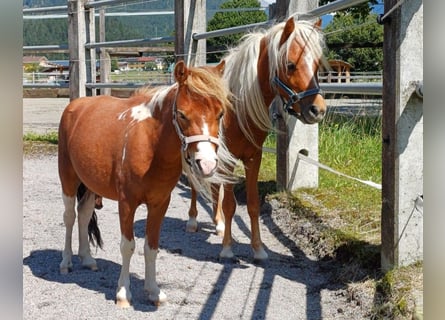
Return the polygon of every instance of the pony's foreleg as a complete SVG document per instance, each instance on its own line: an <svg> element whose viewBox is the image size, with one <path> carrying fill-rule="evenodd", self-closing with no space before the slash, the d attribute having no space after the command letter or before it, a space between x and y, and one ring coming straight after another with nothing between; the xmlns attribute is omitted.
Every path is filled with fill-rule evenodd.
<svg viewBox="0 0 445 320"><path fill-rule="evenodd" d="M190 207L188 212L189 218L186 224L186 232L196 232L198 227L197 220L197 213L198 215L197 208L197 193L193 186L191 186L191 200Z"/></svg>
<svg viewBox="0 0 445 320"><path fill-rule="evenodd" d="M79 246L79 250L78 254L81 260L82 266L89 268L94 271L98 270L97 269L97 264L95 259L91 255L88 237L88 226L92 216L95 205L95 194L88 190L87 190L78 204L78 216Z"/></svg>
<svg viewBox="0 0 445 320"><path fill-rule="evenodd" d="M156 260L158 252L158 248L155 249L150 247L147 238L144 245L145 269L145 281L144 288L148 294L148 299L156 305L158 305L166 301L167 297L165 293L161 291L157 284L156 279Z"/></svg>
<svg viewBox="0 0 445 320"><path fill-rule="evenodd" d="M67 274L72 268L72 254L73 256L72 247L72 233L76 215L75 210L75 197L70 197L64 194L62 194L63 201L65 209L64 211L63 218L66 230L65 239L65 244L64 249L62 253L62 261L60 264L60 274Z"/></svg>
<svg viewBox="0 0 445 320"><path fill-rule="evenodd" d="M130 268L130 261L135 249L135 243L133 231L134 214L137 206L132 206L126 201L121 200L119 203L119 215L121 234L121 239L120 248L122 259L122 266L118 282L118 286L116 296L116 304L121 308L129 307L131 304L132 295L130 289L130 276L129 272Z"/></svg>
<svg viewBox="0 0 445 320"><path fill-rule="evenodd" d="M149 300L156 305L159 305L167 300L167 296L158 286L156 280L156 260L158 252L160 232L162 222L170 201L170 197L168 197L165 202L160 205L151 207L149 209L146 226L146 238L144 246L145 268L145 278L144 289L147 291Z"/></svg>
<svg viewBox="0 0 445 320"><path fill-rule="evenodd" d="M118 287L116 295L116 304L120 307L124 308L130 306L131 304L132 295L130 289L130 280L129 273L130 261L135 249L135 241L133 237L130 241L122 233L121 240L120 249L122 257L122 265L120 274L118 282Z"/></svg>

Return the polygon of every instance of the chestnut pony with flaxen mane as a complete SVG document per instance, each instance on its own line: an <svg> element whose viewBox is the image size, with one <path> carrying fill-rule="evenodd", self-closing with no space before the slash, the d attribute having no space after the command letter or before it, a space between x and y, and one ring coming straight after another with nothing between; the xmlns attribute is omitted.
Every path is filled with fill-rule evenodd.
<svg viewBox="0 0 445 320"><path fill-rule="evenodd" d="M320 30L321 20L314 23L303 21L296 21L291 18L286 21L275 25L268 29L250 33L243 37L239 45L231 50L224 58L226 64L223 78L227 79L233 98L234 110L226 113L223 128L227 147L234 156L242 161L245 170L247 207L251 223L251 243L255 260L265 260L268 256L261 241L259 223L260 202L257 183L262 156L262 146L268 134L273 128L270 118L270 106L276 95L282 99L284 112L297 118L306 125L321 122L326 112L326 104L319 87L317 74L320 64L327 65L323 53L324 41ZM231 259L234 255L231 248L232 244L231 226L236 207L236 203L232 183L224 184L223 195L218 188L214 188L213 203L214 220L217 233L224 233L222 250L219 257ZM196 193L192 188L192 199L186 231L196 231L197 225ZM224 215L223 221L221 209Z"/></svg>
<svg viewBox="0 0 445 320"><path fill-rule="evenodd" d="M124 99L108 96L85 97L73 100L63 112L60 123L58 161L65 209L63 217L66 228L66 236L60 269L61 273L67 273L72 267L72 232L76 216L75 209L76 196L79 187L84 188L77 206L79 231L79 256L83 266L96 270L97 265L90 252L88 237L88 226L94 210L96 194L118 201L121 237L122 266L118 283L116 299L118 306L130 306L131 300L129 269L131 257L135 249L133 226L135 211L139 205L146 204L148 210L144 251L146 267L144 288L148 293L148 299L157 304L167 299L156 283L156 258L158 250L161 224L170 201L170 194L178 181L182 171L186 172L195 187L205 189L208 182L218 182L222 176L215 176L225 165L234 163L226 149L220 128L223 115L230 109L230 93L221 77L224 66L223 62L214 68L187 68L183 62L178 62L174 71L176 83L172 86L139 89L131 98Z"/></svg>

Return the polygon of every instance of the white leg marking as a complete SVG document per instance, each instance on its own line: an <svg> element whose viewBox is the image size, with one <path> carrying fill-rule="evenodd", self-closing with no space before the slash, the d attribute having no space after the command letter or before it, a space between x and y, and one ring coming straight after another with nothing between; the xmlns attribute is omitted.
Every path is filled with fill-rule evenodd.
<svg viewBox="0 0 445 320"><path fill-rule="evenodd" d="M225 223L222 221L218 221L217 225L216 226L216 231L217 235L218 235L222 236L224 233L225 227Z"/></svg>
<svg viewBox="0 0 445 320"><path fill-rule="evenodd" d="M118 287L116 297L116 302L119 307L126 307L130 306L132 297L130 290L130 281L129 272L130 260L134 252L135 248L135 242L133 238L130 242L123 234L121 240L120 248L122 257L122 264L120 276L118 282Z"/></svg>
<svg viewBox="0 0 445 320"><path fill-rule="evenodd" d="M65 209L63 214L63 218L66 230L65 239L65 245L64 249L62 253L62 261L60 264L60 274L67 274L72 267L72 254L73 256L72 247L72 233L76 215L74 207L75 207L75 197L69 197L62 193L62 197Z"/></svg>
<svg viewBox="0 0 445 320"><path fill-rule="evenodd" d="M147 239L145 239L144 249L145 265L145 279L144 288L148 294L148 299L154 303L154 304L158 305L166 301L167 297L159 288L156 282L156 261L158 249L154 249L150 248L148 244Z"/></svg>

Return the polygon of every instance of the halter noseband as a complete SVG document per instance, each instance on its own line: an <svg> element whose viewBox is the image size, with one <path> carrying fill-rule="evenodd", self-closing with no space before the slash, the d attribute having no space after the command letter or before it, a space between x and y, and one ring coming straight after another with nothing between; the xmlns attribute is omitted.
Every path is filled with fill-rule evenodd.
<svg viewBox="0 0 445 320"><path fill-rule="evenodd" d="M177 111L176 96L172 110L173 110L173 114L172 121L177 134L181 141L183 156L184 154L184 158L189 165L192 166L191 159L187 156L186 151L190 143L199 142L210 142L214 144L218 147L220 143L218 138L212 136L206 135L201 135L185 136L182 131L177 121L177 117L176 115Z"/></svg>
<svg viewBox="0 0 445 320"><path fill-rule="evenodd" d="M318 94L322 95L323 91L318 87L301 92L297 93L277 77L279 76L275 76L273 80L274 83L286 92L288 98L287 103L284 98L280 96L283 102L283 107L285 111L294 116L298 118L301 117L301 113L295 112L292 107L292 105L305 98L309 96Z"/></svg>

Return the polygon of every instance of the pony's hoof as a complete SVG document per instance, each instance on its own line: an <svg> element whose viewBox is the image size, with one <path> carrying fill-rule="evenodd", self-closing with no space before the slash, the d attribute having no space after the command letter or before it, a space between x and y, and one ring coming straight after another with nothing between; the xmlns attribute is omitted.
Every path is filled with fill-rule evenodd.
<svg viewBox="0 0 445 320"><path fill-rule="evenodd" d="M198 226L196 219L191 218L187 221L186 228L186 232L191 232L189 233L197 232Z"/></svg>
<svg viewBox="0 0 445 320"><path fill-rule="evenodd" d="M233 259L234 257L234 255L231 249L231 247L223 247L223 248L219 255L221 259Z"/></svg>
<svg viewBox="0 0 445 320"><path fill-rule="evenodd" d="M127 308L131 306L131 302L132 296L130 291L124 286L123 286L119 288L116 293L116 299L115 301L117 306L121 308Z"/></svg>
<svg viewBox="0 0 445 320"><path fill-rule="evenodd" d="M97 271L98 269L97 264L93 263L95 264L85 264L84 263L83 268L90 269L92 271Z"/></svg>
<svg viewBox="0 0 445 320"><path fill-rule="evenodd" d="M156 306L159 306L163 304L167 301L167 296L161 290L159 293L155 294L149 294L148 297L149 301Z"/></svg>
<svg viewBox="0 0 445 320"><path fill-rule="evenodd" d="M60 274L64 275L68 274L71 270L71 268L67 267L61 267L60 270Z"/></svg>
<svg viewBox="0 0 445 320"><path fill-rule="evenodd" d="M257 250L254 250L254 261L257 262L262 262L268 259L268 255L265 250L261 247Z"/></svg>
<svg viewBox="0 0 445 320"><path fill-rule="evenodd" d="M129 308L131 306L131 302L129 300L125 299L117 299L116 301L116 305L120 308Z"/></svg>
<svg viewBox="0 0 445 320"><path fill-rule="evenodd" d="M83 267L89 269L93 271L97 271L98 269L97 265L96 260L91 257L84 257L86 258L81 258L82 264Z"/></svg>

